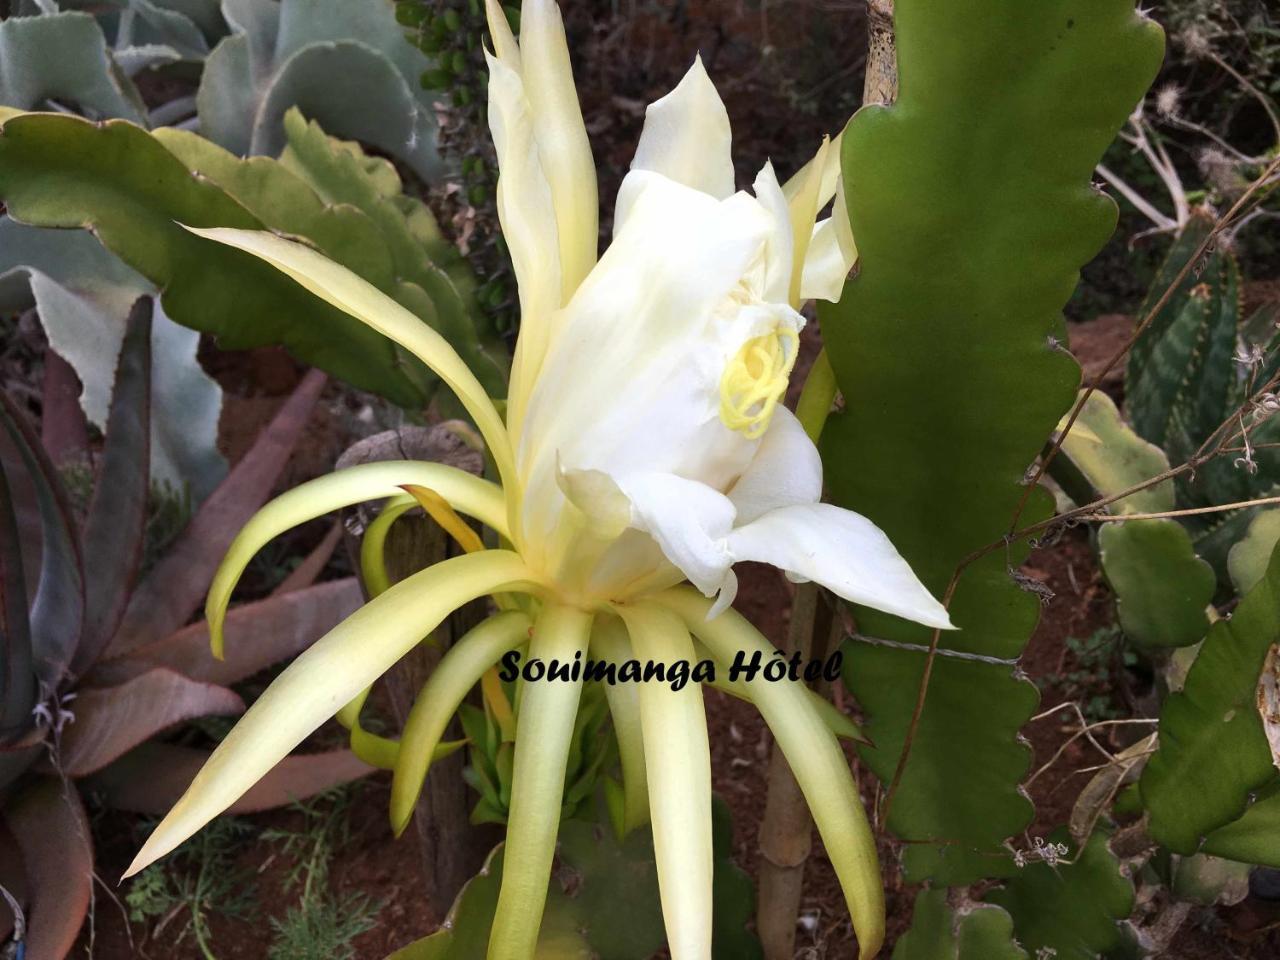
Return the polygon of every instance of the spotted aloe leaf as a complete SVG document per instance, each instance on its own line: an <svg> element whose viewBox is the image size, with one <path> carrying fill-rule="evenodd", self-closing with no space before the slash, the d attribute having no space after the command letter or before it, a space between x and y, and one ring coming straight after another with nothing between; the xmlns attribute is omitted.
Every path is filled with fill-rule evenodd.
<svg viewBox="0 0 1280 960"><path fill-rule="evenodd" d="M860 264L839 305L821 313L823 334L847 409L824 432L823 452L832 495L882 526L927 585L941 595L961 559L1007 532L1025 490L1023 476L1075 396L1080 370L1065 349L1061 312L1085 264L1115 228L1115 204L1091 188L1092 169L1156 73L1163 52L1161 30L1134 11L1132 0L967 0L948 4L898 0L895 11L900 97L893 106L861 109L843 136L843 173ZM887 823L899 837L915 841L904 855L909 874L960 881L990 874L1002 841L1031 821L1031 803L1016 790L1030 759L1016 732L1034 710L1037 692L1011 668L1038 620L1039 598L1021 590L1008 573L1025 559L1026 547L1017 544L971 565L960 579L951 611L959 630L942 636L944 650L987 659L938 658L919 733ZM858 611L860 633L915 648L855 642L847 650L845 680L870 714L867 732L876 745L862 752L877 777L890 780L903 746L930 637L928 631L884 615ZM1045 518L1052 499L1033 490L1021 522ZM949 841L946 858L926 841Z"/></svg>

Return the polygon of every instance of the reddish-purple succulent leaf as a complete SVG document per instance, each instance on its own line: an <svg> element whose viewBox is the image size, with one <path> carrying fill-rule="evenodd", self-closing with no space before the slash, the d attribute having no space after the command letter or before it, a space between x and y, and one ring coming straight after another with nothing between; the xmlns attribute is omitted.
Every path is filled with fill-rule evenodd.
<svg viewBox="0 0 1280 960"><path fill-rule="evenodd" d="M0 418L34 488L40 516L42 541L40 577L29 616L32 664L37 679L46 690L57 690L81 637L84 607L84 579L77 531L74 517L56 469L50 461L25 415L7 395L0 393Z"/></svg>
<svg viewBox="0 0 1280 960"><path fill-rule="evenodd" d="M70 706L76 720L65 726L61 735L60 764L67 777L82 777L103 768L146 740L176 723L209 715L234 715L243 711L245 705L238 695L225 687L196 681L167 668L156 668L115 687L82 689Z"/></svg>
<svg viewBox="0 0 1280 960"><path fill-rule="evenodd" d="M211 755L205 750L160 743L145 743L88 780L88 787L107 804L118 809L147 814L166 814ZM374 771L347 749L286 757L227 809L228 814L248 813L287 805L360 778Z"/></svg>
<svg viewBox="0 0 1280 960"><path fill-rule="evenodd" d="M333 524L322 540L303 560L272 592L272 596L279 596L311 586L319 577L327 565L334 551L342 539L344 532L343 522L339 518Z"/></svg>
<svg viewBox="0 0 1280 960"><path fill-rule="evenodd" d="M15 741L0 747L0 796L3 796L5 789L34 764L44 750L44 731L32 725L28 727L27 732Z"/></svg>
<svg viewBox="0 0 1280 960"><path fill-rule="evenodd" d="M88 562L84 636L71 663L71 672L78 676L86 673L110 640L122 617L141 561L145 533L149 487L151 359L151 328L153 300L142 296L132 307L116 370L102 463L87 517L82 546Z"/></svg>
<svg viewBox="0 0 1280 960"><path fill-rule="evenodd" d="M32 659L32 649L27 605L28 599L18 525L4 463L0 460L0 743L10 742L28 730L37 689ZM0 789L5 785L7 764L0 757Z"/></svg>
<svg viewBox="0 0 1280 960"><path fill-rule="evenodd" d="M25 900L27 960L62 960L72 949L90 904L93 867L93 851L90 831L76 787L53 778L39 778L3 808L3 816L20 853L27 893Z"/></svg>
<svg viewBox="0 0 1280 960"><path fill-rule="evenodd" d="M4 822L0 817L0 884L21 904L27 901L25 877L22 868L21 854L16 842ZM5 943L13 931L15 919L7 903L0 896L0 944Z"/></svg>
<svg viewBox="0 0 1280 960"><path fill-rule="evenodd" d="M293 657L358 609L364 600L356 578L346 578L236 607L228 613L225 628L225 659L217 660L211 653L207 623L203 621L185 627L169 637L135 650L126 656L100 662L88 679L95 684L118 684L155 667L167 667L201 681L226 685L235 683L275 663Z"/></svg>
<svg viewBox="0 0 1280 960"><path fill-rule="evenodd" d="M214 572L237 532L267 499L302 434L313 407L326 381L323 372L311 370L237 465L207 499L168 552L134 592L123 621L108 649L108 656L119 656L168 636L188 622L201 603Z"/></svg>
<svg viewBox="0 0 1280 960"><path fill-rule="evenodd" d="M42 386L41 441L46 452L54 463L60 465L74 460L84 455L88 448L87 422L79 401L81 390L80 381L71 365L50 348L46 350L44 357L44 374Z"/></svg>

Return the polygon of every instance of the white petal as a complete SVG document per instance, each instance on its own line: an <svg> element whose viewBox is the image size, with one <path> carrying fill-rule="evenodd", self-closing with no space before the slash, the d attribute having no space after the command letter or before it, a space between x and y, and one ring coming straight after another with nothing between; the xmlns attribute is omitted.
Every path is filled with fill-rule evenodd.
<svg viewBox="0 0 1280 960"><path fill-rule="evenodd" d="M125 875L131 875L175 848L234 802L322 724L395 663L456 608L482 595L522 587L531 576L520 557L508 551L488 550L443 561L409 577L365 605L306 650L276 678L218 746L190 786L150 836ZM561 684L538 684L542 687L557 687Z"/></svg>
<svg viewBox="0 0 1280 960"><path fill-rule="evenodd" d="M721 200L733 194L735 183L731 154L731 131L727 112L701 61L699 56L675 89L648 107L643 131L631 167L635 171L652 171ZM624 203L619 202L615 215L615 236L625 217Z"/></svg>
<svg viewBox="0 0 1280 960"><path fill-rule="evenodd" d="M779 507L814 503L821 498L823 473L821 459L817 449L791 411L780 405L775 410L769 427L759 444L753 459L737 482L727 493L736 508L738 524L744 525Z"/></svg>
<svg viewBox="0 0 1280 960"><path fill-rule="evenodd" d="M818 213L835 192L835 176L832 170L838 171L838 162L834 169L831 165L831 157L838 158L839 151L831 149L830 141L824 140L813 160L785 185L784 192L788 198L793 239L793 268L791 278L790 299L793 306L799 307L804 266ZM829 182L831 193L827 192Z"/></svg>
<svg viewBox="0 0 1280 960"><path fill-rule="evenodd" d="M723 586L731 564L724 540L732 528L735 516L733 504L727 497L706 485L669 474L643 473L614 478L632 504L632 526L649 534L657 542L663 553L704 595L711 596Z"/></svg>
<svg viewBox="0 0 1280 960"><path fill-rule="evenodd" d="M642 174L649 179L626 227L556 321L556 331L529 404L519 447L520 471L532 498L557 493L556 456L567 469L601 469L613 474L655 470L700 478L722 490L742 471L753 452L749 442L719 423L719 383L726 363L752 333L749 316L724 316L716 311L727 302L759 259L771 220L757 201L742 193L722 202L656 174ZM721 477L710 477L704 466L733 458Z"/></svg>
<svg viewBox="0 0 1280 960"><path fill-rule="evenodd" d="M521 61L518 47L510 26L499 0L486 0L486 16L490 34L494 44L494 52L498 59L518 73L521 68Z"/></svg>
<svg viewBox="0 0 1280 960"><path fill-rule="evenodd" d="M773 216L773 226L766 246L766 276L764 296L769 301L783 303L788 302L794 262L794 243L788 202L782 191L771 163L767 161L754 182L753 189L757 200Z"/></svg>
<svg viewBox="0 0 1280 960"><path fill-rule="evenodd" d="M816 224L804 264L801 285L801 300L820 299L835 302L839 300L846 280L857 255L844 193L843 179L837 185L832 216Z"/></svg>
<svg viewBox="0 0 1280 960"><path fill-rule="evenodd" d="M705 960L711 956L713 899L713 845L710 755L701 686L690 682L678 691L663 683L640 683L639 697L655 855L663 916L672 960ZM617 608L626 624L636 655L643 660L670 664L682 660L692 662L696 656L687 626L669 610L656 606L636 605Z"/></svg>
<svg viewBox="0 0 1280 960"><path fill-rule="evenodd" d="M931 626L949 629L953 628L946 610L926 589L883 532L863 516L826 503L781 507L732 532L726 544L734 560L766 562L797 576L821 584L847 600Z"/></svg>
<svg viewBox="0 0 1280 960"><path fill-rule="evenodd" d="M790 202L807 186L813 176L817 175L817 210L829 203L837 190L837 183L841 174L842 132L829 142L824 141L811 160L792 176L783 187L784 194Z"/></svg>
<svg viewBox="0 0 1280 960"><path fill-rule="evenodd" d="M508 245L518 285L521 313L521 328L513 362L507 422L515 434L519 428L532 386L546 352L552 318L561 301L561 278L556 213L549 184L541 164L529 106L520 76L503 60L487 55L490 73L489 86L489 121L499 165L496 203L504 237Z"/></svg>
<svg viewBox="0 0 1280 960"><path fill-rule="evenodd" d="M262 259L317 296L414 353L443 380L458 397L481 431L504 482L515 479L510 439L504 423L487 392L447 340L425 322L358 275L309 246L267 232L221 228L203 229L184 227L194 234L231 246Z"/></svg>
<svg viewBox="0 0 1280 960"><path fill-rule="evenodd" d="M562 302L566 302L596 262L598 245L598 200L596 172L576 92L560 10L552 0L527 0L522 4L520 41L521 75L532 112L533 124L544 171L550 184L556 215L562 284Z"/></svg>
<svg viewBox="0 0 1280 960"><path fill-rule="evenodd" d="M518 722L510 792L510 812L504 852L504 868L486 955L491 960L523 960L534 957L553 864L569 754L574 736L582 683L578 681L525 683ZM529 660L570 662L586 651L593 616L571 607L546 603L535 623L529 647Z"/></svg>

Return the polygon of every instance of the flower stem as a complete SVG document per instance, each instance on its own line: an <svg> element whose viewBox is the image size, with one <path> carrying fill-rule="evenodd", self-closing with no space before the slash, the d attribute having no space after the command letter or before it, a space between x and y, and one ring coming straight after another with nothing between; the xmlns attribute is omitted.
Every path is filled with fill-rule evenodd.
<svg viewBox="0 0 1280 960"><path fill-rule="evenodd" d="M824 347L815 360L806 379L797 405L796 416L810 439L816 444L824 427L837 393L837 386L834 372Z"/></svg>

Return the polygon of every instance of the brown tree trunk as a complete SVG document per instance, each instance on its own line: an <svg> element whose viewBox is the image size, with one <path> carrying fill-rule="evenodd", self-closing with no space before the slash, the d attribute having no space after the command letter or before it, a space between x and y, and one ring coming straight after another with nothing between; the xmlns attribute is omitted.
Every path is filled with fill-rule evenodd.
<svg viewBox="0 0 1280 960"><path fill-rule="evenodd" d="M494 827L475 827L468 820L474 800L462 778L466 755L464 750L433 764L415 810L414 827L420 848L424 895L434 922L442 922L462 885L479 871L489 851L501 838ZM480 455L467 448L446 425L429 428L410 427L377 435L351 447L339 460L338 467L378 461L406 459L441 462L479 474L483 465ZM384 680L387 699L397 727L402 728L420 688L453 643L487 615L486 601L480 600L459 609L434 633L435 643L420 643L393 667ZM459 551L442 530L424 516L409 514L397 521L386 538L385 559L389 581L394 583ZM376 513L376 508L361 507L348 511L346 547L358 571L359 538ZM463 736L456 719L445 732L445 740Z"/></svg>

